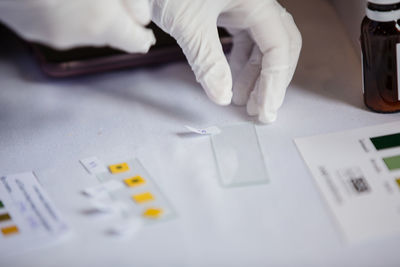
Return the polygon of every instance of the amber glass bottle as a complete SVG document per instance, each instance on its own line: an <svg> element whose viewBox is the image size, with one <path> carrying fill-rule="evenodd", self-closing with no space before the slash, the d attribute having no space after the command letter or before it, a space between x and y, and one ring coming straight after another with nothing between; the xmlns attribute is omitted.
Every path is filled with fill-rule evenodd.
<svg viewBox="0 0 400 267"><path fill-rule="evenodd" d="M367 5L366 16L362 22L360 42L361 41L363 64L363 83L364 101L367 107L374 111L383 113L400 112L400 13L400 0L370 0Z"/></svg>

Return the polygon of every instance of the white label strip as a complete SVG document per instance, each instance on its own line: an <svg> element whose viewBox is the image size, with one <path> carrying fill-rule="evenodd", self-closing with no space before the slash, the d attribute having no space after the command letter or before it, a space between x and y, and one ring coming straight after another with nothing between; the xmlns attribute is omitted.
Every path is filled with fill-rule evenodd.
<svg viewBox="0 0 400 267"><path fill-rule="evenodd" d="M186 125L185 128L190 131L197 134L202 135L216 135L220 133L221 133L221 131L218 127L214 126L213 126L206 128L202 129L196 128L189 126Z"/></svg>
<svg viewBox="0 0 400 267"><path fill-rule="evenodd" d="M86 195L90 197L100 197L104 195L104 194L108 194L108 193L122 188L123 186L124 185L120 182L114 180L110 180L110 181L91 187L84 189L83 192Z"/></svg>
<svg viewBox="0 0 400 267"><path fill-rule="evenodd" d="M107 213L115 212L113 213L119 212L123 212L129 209L125 203L118 201L113 201L109 199L108 200L104 199L93 199L95 200L91 201L91 207L97 211Z"/></svg>
<svg viewBox="0 0 400 267"><path fill-rule="evenodd" d="M133 235L138 232L143 227L144 223L142 219L138 217L134 217L132 218L126 219L123 221L114 225L114 226L110 228L108 232L113 235L120 236L129 237Z"/></svg>
<svg viewBox="0 0 400 267"><path fill-rule="evenodd" d="M97 174L105 172L107 172L107 168L106 168L104 163L96 157L91 157L89 158L88 158L80 160L80 162L84 167L90 174Z"/></svg>

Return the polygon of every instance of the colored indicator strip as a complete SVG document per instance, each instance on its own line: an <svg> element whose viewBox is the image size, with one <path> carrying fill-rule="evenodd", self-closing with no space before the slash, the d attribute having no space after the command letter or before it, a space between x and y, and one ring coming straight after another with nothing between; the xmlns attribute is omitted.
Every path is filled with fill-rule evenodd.
<svg viewBox="0 0 400 267"><path fill-rule="evenodd" d="M13 234L17 234L19 231L18 227L14 225L12 226L1 228L1 231L4 236L12 235Z"/></svg>
<svg viewBox="0 0 400 267"><path fill-rule="evenodd" d="M400 147L400 133L396 133L398 134L393 134L389 135L370 138L371 141L377 150L389 149L390 148Z"/></svg>
<svg viewBox="0 0 400 267"><path fill-rule="evenodd" d="M383 160L388 168L388 169L392 171L395 170L400 169L400 154L399 156L389 157L383 159Z"/></svg>
<svg viewBox="0 0 400 267"><path fill-rule="evenodd" d="M11 220L11 216L7 213L3 214L0 214L0 222Z"/></svg>
<svg viewBox="0 0 400 267"><path fill-rule="evenodd" d="M0 208L3 208L4 206L3 202L0 200Z"/></svg>

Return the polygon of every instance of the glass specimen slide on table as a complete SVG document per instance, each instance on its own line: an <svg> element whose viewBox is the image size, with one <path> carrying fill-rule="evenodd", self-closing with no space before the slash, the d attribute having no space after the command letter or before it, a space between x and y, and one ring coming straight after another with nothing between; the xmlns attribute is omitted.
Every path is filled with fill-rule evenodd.
<svg viewBox="0 0 400 267"><path fill-rule="evenodd" d="M32 172L9 175L0 177L0 257L12 254L18 254L32 248L35 248L50 244L58 240L70 231L67 225Z"/></svg>
<svg viewBox="0 0 400 267"><path fill-rule="evenodd" d="M233 187L265 183L269 183L269 178L263 154L261 150L257 133L255 126L251 123L244 123L240 124L225 126L220 128L221 132L218 134L210 136L215 159L221 184L226 187Z"/></svg>
<svg viewBox="0 0 400 267"><path fill-rule="evenodd" d="M303 158L310 170L317 185L341 229L346 241L353 242L358 242L366 239L383 237L395 234L400 235L400 121L371 127L324 135L296 139L295 142Z"/></svg>

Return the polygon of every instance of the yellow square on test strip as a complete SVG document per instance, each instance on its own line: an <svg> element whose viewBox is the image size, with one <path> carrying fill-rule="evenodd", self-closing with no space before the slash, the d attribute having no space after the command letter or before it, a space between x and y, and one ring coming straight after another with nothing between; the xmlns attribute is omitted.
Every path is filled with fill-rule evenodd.
<svg viewBox="0 0 400 267"><path fill-rule="evenodd" d="M145 183L146 182L145 179L138 175L139 176L135 176L130 178L124 179L125 184L129 187L133 187L141 185Z"/></svg>
<svg viewBox="0 0 400 267"><path fill-rule="evenodd" d="M153 219L157 219L160 218L163 212L164 211L160 208L149 208L144 211L143 216L149 218Z"/></svg>
<svg viewBox="0 0 400 267"><path fill-rule="evenodd" d="M139 204L147 202L154 200L154 196L149 192L144 192L146 193L136 194L138 195L133 195L132 197L135 202Z"/></svg>
<svg viewBox="0 0 400 267"><path fill-rule="evenodd" d="M396 179L397 184L400 188L400 178L398 178L399 179Z"/></svg>
<svg viewBox="0 0 400 267"><path fill-rule="evenodd" d="M116 174L124 172L129 171L129 165L126 163L119 163L121 164L117 164L108 166L109 169L112 174Z"/></svg>
<svg viewBox="0 0 400 267"><path fill-rule="evenodd" d="M11 226L2 228L1 227L1 231L3 235L7 236L13 234L17 234L19 231L18 227L14 225Z"/></svg>

